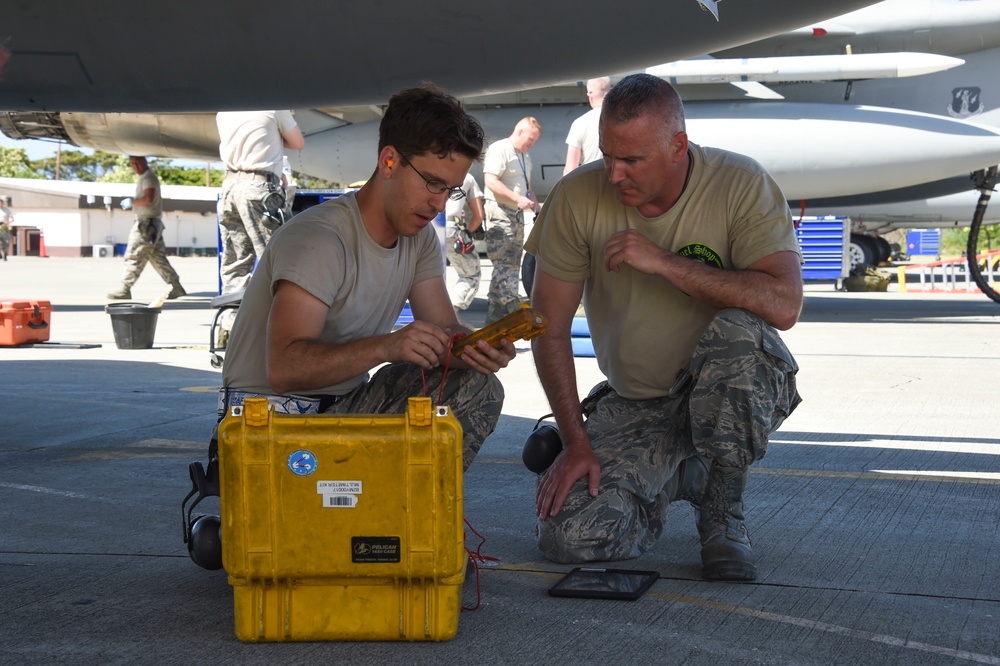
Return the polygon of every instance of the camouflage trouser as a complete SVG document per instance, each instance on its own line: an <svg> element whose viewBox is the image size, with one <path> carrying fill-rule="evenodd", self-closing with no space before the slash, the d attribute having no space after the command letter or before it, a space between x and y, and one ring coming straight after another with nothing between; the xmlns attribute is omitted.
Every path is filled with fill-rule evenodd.
<svg viewBox="0 0 1000 666"><path fill-rule="evenodd" d="M498 205L494 200L486 200L485 205L487 254L492 263L492 276L488 296L489 307L485 323L492 323L517 310L520 306L519 289L519 276L524 238L523 211Z"/></svg>
<svg viewBox="0 0 1000 666"><path fill-rule="evenodd" d="M445 243L447 259L458 275L458 281L451 290L451 300L454 307L458 310L465 310L472 304L478 291L481 277L481 261L478 253L474 250L466 254L460 254L454 248L455 235L454 230Z"/></svg>
<svg viewBox="0 0 1000 666"><path fill-rule="evenodd" d="M495 375L484 375L472 370L448 370L443 390L441 386L444 369L440 368L422 374L419 366L406 363L384 365L371 379L343 396L324 398L271 395L264 395L277 412L298 414L322 412L336 414L405 414L409 397L427 394L437 404L448 405L461 425L463 433L463 469L468 469L485 440L494 430L501 414L504 397L503 387ZM222 389L220 393L219 416L223 417L228 406L242 404L244 399L262 395Z"/></svg>
<svg viewBox="0 0 1000 666"><path fill-rule="evenodd" d="M684 459L700 453L728 467L743 468L764 456L770 433L777 429L799 402L795 379L797 365L775 330L753 314L736 308L719 311L700 339L690 363L668 396L646 400L627 400L609 387L598 387L584 403L588 435L602 470L598 497L589 497L586 479L576 481L559 514L538 523L538 545L544 556L562 563L628 559L639 556L655 542L662 532L670 500L662 490Z"/></svg>
<svg viewBox="0 0 1000 666"><path fill-rule="evenodd" d="M11 244L11 233L8 226L0 227L0 257L8 257Z"/></svg>
<svg viewBox="0 0 1000 666"><path fill-rule="evenodd" d="M219 204L221 249L220 276L222 284L221 293L225 294L245 289L257 261L274 231L278 228L285 199L279 179L244 173L229 173L223 182Z"/></svg>
<svg viewBox="0 0 1000 666"><path fill-rule="evenodd" d="M136 282L147 263L151 264L164 281L172 285L179 282L179 276L167 260L165 243L163 237L164 226L160 217L136 219L130 231L124 258L125 266L123 277L123 282L131 288Z"/></svg>

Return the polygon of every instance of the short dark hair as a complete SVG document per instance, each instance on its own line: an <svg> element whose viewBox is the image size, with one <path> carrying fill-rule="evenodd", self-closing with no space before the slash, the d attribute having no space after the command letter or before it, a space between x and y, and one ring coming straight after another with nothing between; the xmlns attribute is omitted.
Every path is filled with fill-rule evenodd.
<svg viewBox="0 0 1000 666"><path fill-rule="evenodd" d="M643 73L626 76L611 88L605 97L601 109L601 121L618 124L626 122L646 113L660 114L669 127L674 131L686 131L683 105L679 95L669 83L658 77Z"/></svg>
<svg viewBox="0 0 1000 666"><path fill-rule="evenodd" d="M385 146L392 145L404 155L411 156L429 153L442 157L454 152L477 161L481 159L483 149L484 133L480 123L466 112L458 100L431 83L425 83L420 86L403 90L391 97L379 126L379 153Z"/></svg>

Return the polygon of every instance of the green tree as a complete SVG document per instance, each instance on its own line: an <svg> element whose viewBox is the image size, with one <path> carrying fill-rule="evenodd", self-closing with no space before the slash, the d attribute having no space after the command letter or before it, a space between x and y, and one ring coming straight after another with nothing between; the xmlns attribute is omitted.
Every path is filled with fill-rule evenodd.
<svg viewBox="0 0 1000 666"><path fill-rule="evenodd" d="M292 174L296 182L299 189L321 189L338 188L342 186L333 182L317 178L298 172L293 171Z"/></svg>
<svg viewBox="0 0 1000 666"><path fill-rule="evenodd" d="M156 159L152 161L150 165L155 171L163 184L197 186L205 186L205 168L176 166L169 160ZM215 187L220 187L225 174L224 170L216 169L211 169L209 173L210 180L209 185Z"/></svg>
<svg viewBox="0 0 1000 666"><path fill-rule="evenodd" d="M106 173L113 170L124 162L127 166L127 157L122 155L100 151L96 151L91 155L75 150L63 150L59 156L59 178L65 180L74 180L90 182L96 182ZM31 162L31 168L43 178L54 179L56 175L56 165L57 157L51 157Z"/></svg>
<svg viewBox="0 0 1000 666"><path fill-rule="evenodd" d="M32 168L25 149L21 148L11 148L0 146L0 177L17 178L43 178L34 172Z"/></svg>
<svg viewBox="0 0 1000 666"><path fill-rule="evenodd" d="M112 163L106 163L102 165L103 171L96 179L96 182L119 183L131 183L135 181L136 177L127 156L123 155L116 155L116 160Z"/></svg>

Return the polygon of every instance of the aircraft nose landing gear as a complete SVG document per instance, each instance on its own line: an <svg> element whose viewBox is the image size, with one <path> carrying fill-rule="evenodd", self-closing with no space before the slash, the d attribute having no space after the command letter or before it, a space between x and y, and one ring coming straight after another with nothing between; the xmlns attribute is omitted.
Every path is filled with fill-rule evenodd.
<svg viewBox="0 0 1000 666"><path fill-rule="evenodd" d="M969 273L982 292L994 301L1000 303L1000 295L983 275L978 258L978 241L979 233L985 214L986 209L997 181L998 167L994 165L988 169L978 171L973 174L973 179L977 188L980 192L980 197L970 227L966 253Z"/></svg>

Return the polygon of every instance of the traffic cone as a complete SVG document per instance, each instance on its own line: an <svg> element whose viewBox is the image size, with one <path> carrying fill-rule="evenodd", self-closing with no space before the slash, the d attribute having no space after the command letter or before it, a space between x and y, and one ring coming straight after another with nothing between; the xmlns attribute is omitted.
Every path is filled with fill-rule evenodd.
<svg viewBox="0 0 1000 666"><path fill-rule="evenodd" d="M40 232L39 239L39 257L47 257L46 246L45 247L44 234Z"/></svg>

